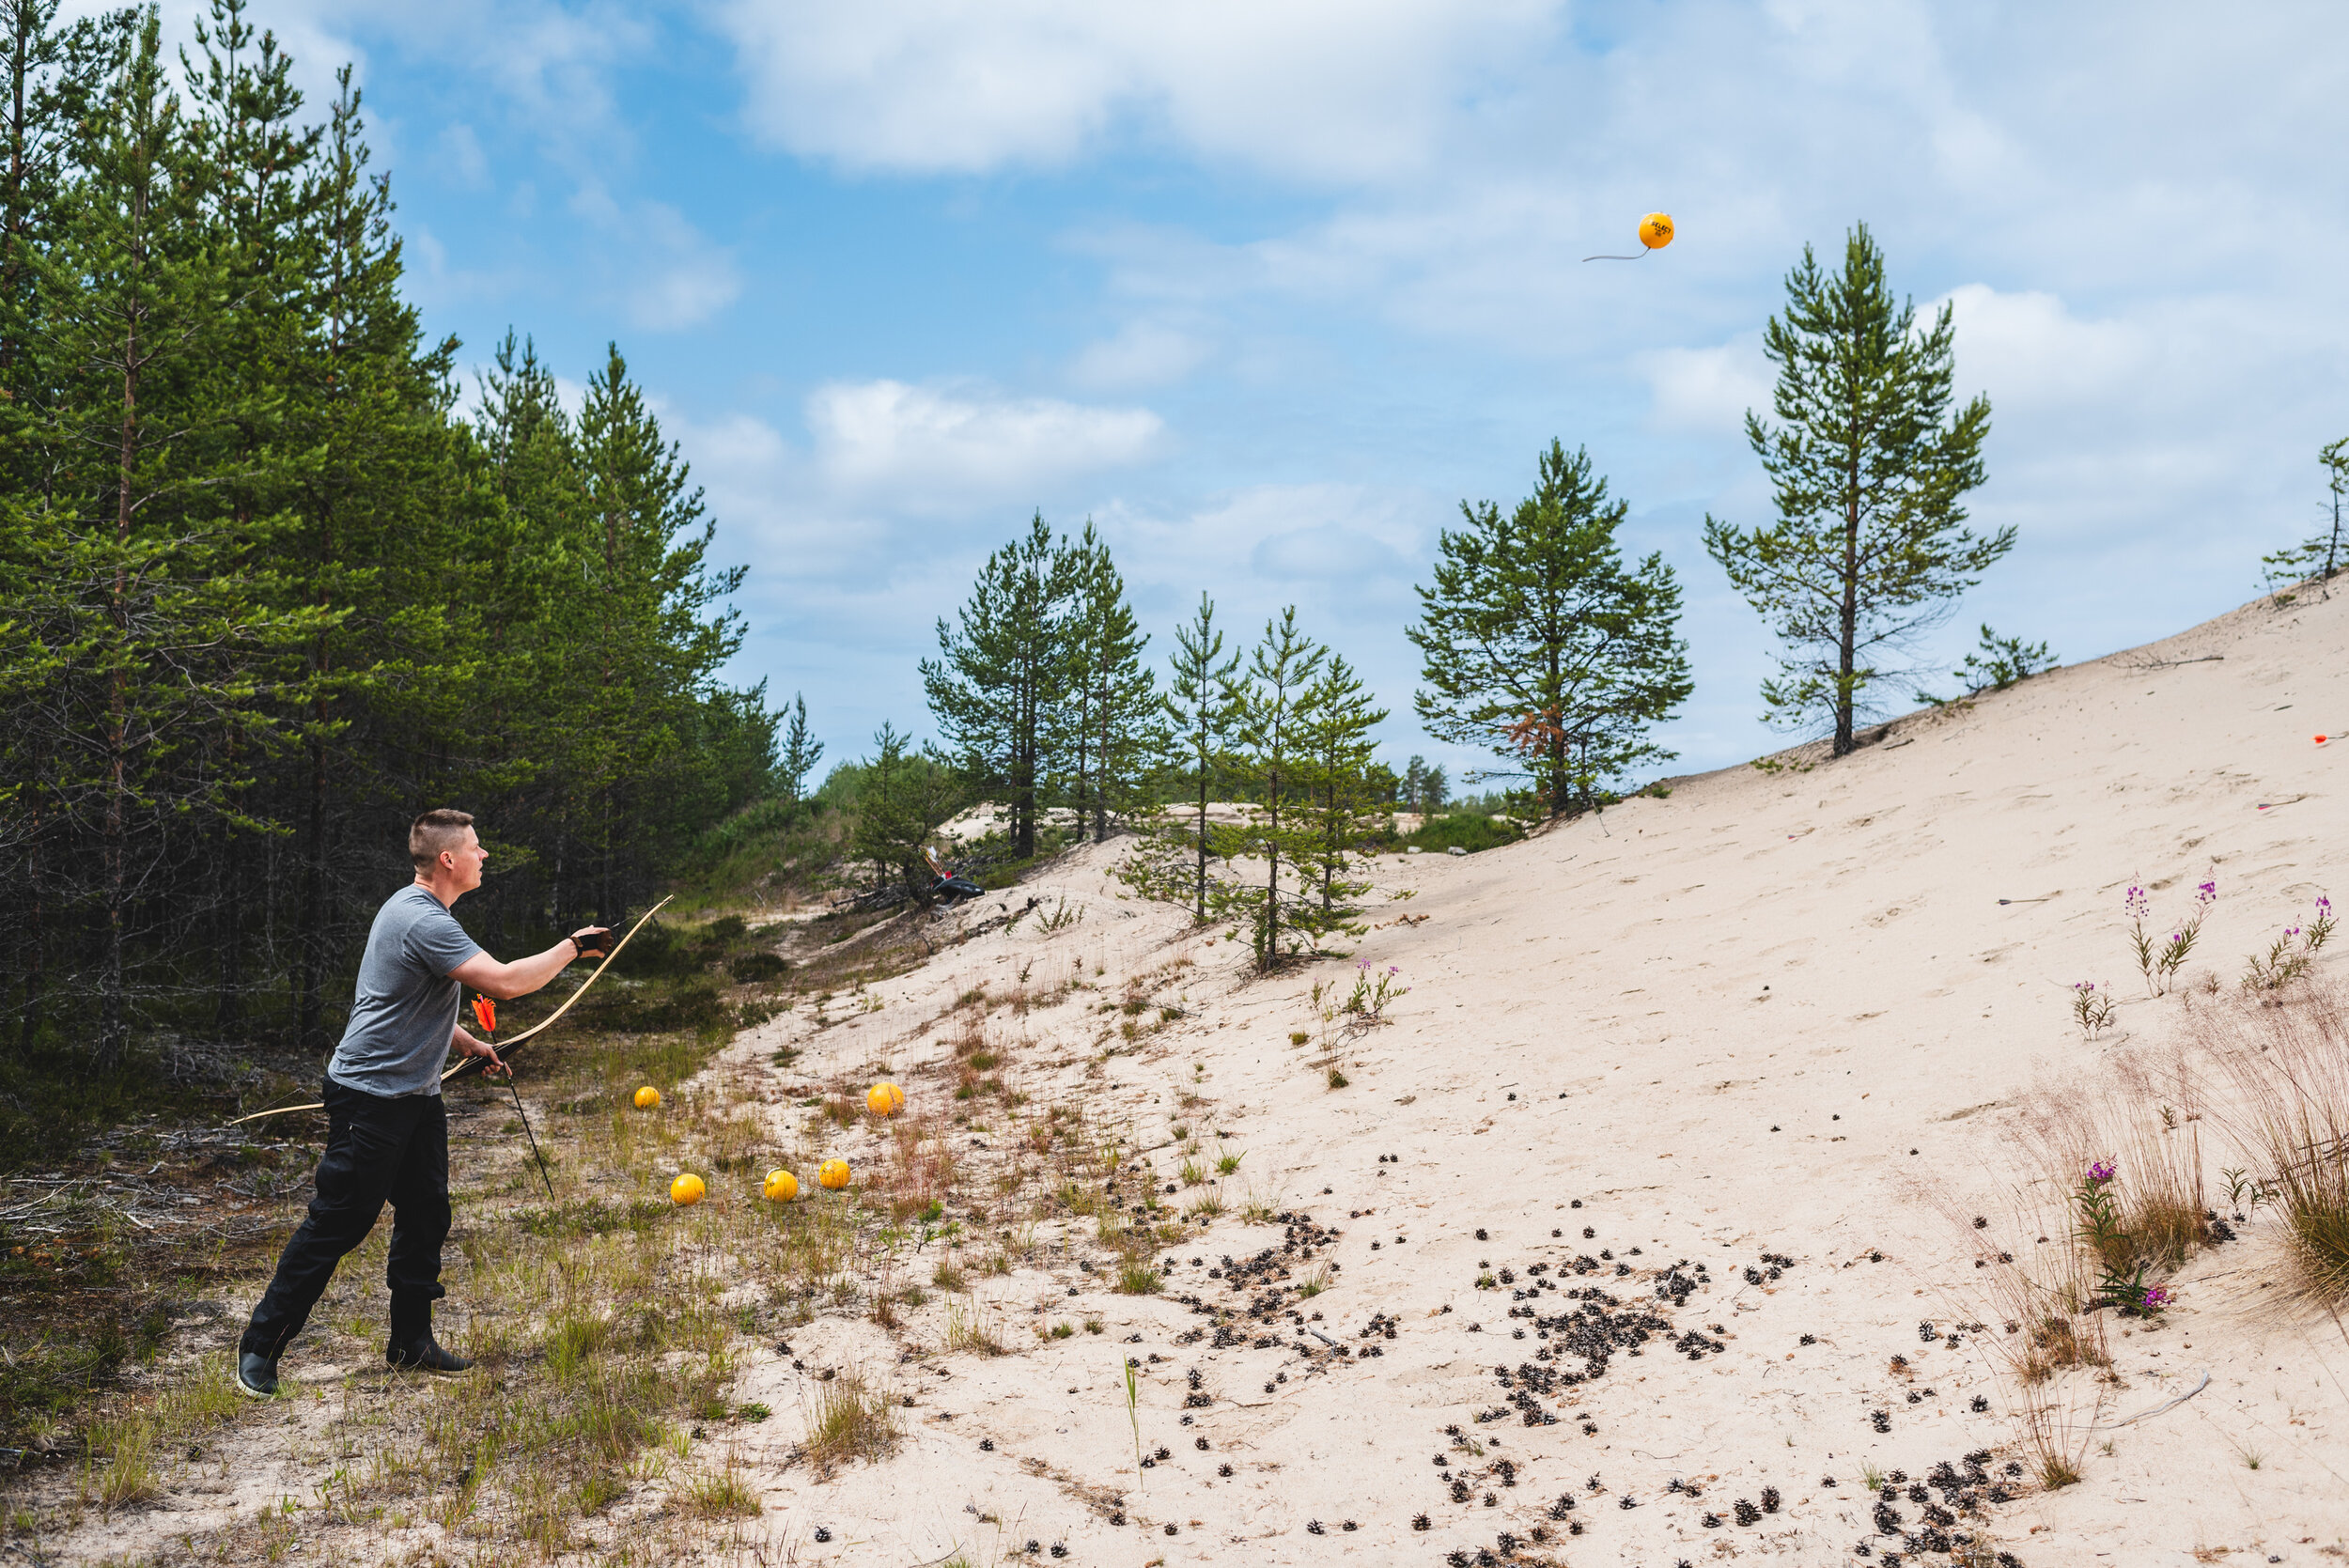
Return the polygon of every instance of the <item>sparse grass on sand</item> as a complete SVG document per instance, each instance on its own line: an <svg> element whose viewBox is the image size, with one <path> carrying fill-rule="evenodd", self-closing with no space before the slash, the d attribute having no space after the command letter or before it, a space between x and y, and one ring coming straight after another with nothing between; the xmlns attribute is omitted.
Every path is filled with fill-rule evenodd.
<svg viewBox="0 0 2349 1568"><path fill-rule="evenodd" d="M2276 994L2200 1003L2192 1009L2196 1037L2234 1094L2222 1113L2226 1127L2261 1165L2263 1188L2285 1218L2299 1283L2338 1317L2349 1303L2349 998L2338 981L2311 979Z"/></svg>

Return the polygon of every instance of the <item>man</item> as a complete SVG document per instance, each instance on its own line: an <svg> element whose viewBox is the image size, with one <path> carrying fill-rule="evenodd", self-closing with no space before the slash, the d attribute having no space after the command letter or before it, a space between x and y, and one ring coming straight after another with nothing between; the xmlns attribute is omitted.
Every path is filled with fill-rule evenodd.
<svg viewBox="0 0 2349 1568"><path fill-rule="evenodd" d="M536 992L576 957L599 955L611 939L607 928L588 926L536 956L504 964L483 953L448 911L458 897L480 886L487 856L466 813L440 808L414 818L408 840L415 879L382 904L370 929L346 1032L327 1065L323 1097L330 1126L307 1216L291 1237L241 1341L237 1387L252 1398L274 1396L279 1357L303 1327L342 1257L365 1241L388 1198L396 1215L385 1274L391 1296L387 1361L394 1367L454 1374L473 1364L438 1345L431 1330L431 1303L446 1294L439 1281L442 1248L450 1226L445 1116L439 1079L447 1052L488 1059L490 1071L507 1072L492 1047L474 1038L456 1022L465 986L502 1001Z"/></svg>

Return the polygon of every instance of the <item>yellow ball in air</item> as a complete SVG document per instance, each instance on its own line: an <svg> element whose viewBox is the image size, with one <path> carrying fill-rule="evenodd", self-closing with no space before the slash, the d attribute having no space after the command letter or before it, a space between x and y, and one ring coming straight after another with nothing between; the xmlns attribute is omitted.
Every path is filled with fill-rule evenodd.
<svg viewBox="0 0 2349 1568"><path fill-rule="evenodd" d="M869 1112L877 1116L887 1117L903 1109L906 1098L901 1089L894 1083L883 1081L873 1084L868 1091L865 1098Z"/></svg>
<svg viewBox="0 0 2349 1568"><path fill-rule="evenodd" d="M706 1194L706 1185L699 1176L691 1172L684 1172L676 1177L671 1184L670 1194L675 1204L690 1206L701 1201Z"/></svg>
<svg viewBox="0 0 2349 1568"><path fill-rule="evenodd" d="M648 1084L638 1089L633 1095L633 1104L640 1109L651 1109L659 1107L661 1102L661 1095L658 1089Z"/></svg>
<svg viewBox="0 0 2349 1568"><path fill-rule="evenodd" d="M769 1172L765 1178L763 1192L766 1199L772 1202L789 1202L797 1197L799 1187L796 1177L789 1171L779 1168Z"/></svg>
<svg viewBox="0 0 2349 1568"><path fill-rule="evenodd" d="M844 1159L835 1157L825 1161L820 1167L818 1176L819 1183L824 1188L835 1190L846 1188L849 1183L851 1175L849 1164Z"/></svg>
<svg viewBox="0 0 2349 1568"><path fill-rule="evenodd" d="M1674 237L1674 225L1671 215L1659 211L1646 214L1641 222L1638 232L1641 243L1648 249L1657 249L1669 245Z"/></svg>

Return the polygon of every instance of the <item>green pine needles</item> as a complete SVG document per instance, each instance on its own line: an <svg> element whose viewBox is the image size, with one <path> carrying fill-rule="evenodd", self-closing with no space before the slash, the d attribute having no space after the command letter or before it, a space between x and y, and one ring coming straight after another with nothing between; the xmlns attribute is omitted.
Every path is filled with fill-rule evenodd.
<svg viewBox="0 0 2349 1568"><path fill-rule="evenodd" d="M1944 616L1956 598L2014 546L2012 526L1983 536L1968 532L1960 498L1984 481L1982 448L1989 429L1990 403L1980 396L1952 413L1953 323L1948 303L1921 330L1912 303L1893 298L1884 258L1863 223L1848 234L1843 272L1823 274L1810 247L1787 279L1788 309L1767 324L1764 349L1779 372L1774 395L1775 428L1749 411L1746 435L1773 484L1778 521L1744 531L1707 515L1706 549L1785 644L1779 674L1761 689L1771 721L1788 726L1831 726L1833 756L1848 754L1873 687L1891 674L1876 661Z"/></svg>
<svg viewBox="0 0 2349 1568"><path fill-rule="evenodd" d="M1154 673L1143 663L1147 638L1140 633L1108 549L1089 521L1077 539L1058 538L1038 513L1025 535L990 554L954 626L938 621L940 657L920 665L926 697L948 753L972 791L1006 805L1013 853L1022 860L1035 855L1040 815L1058 807L1072 812L1080 835L1089 824L1097 841L1110 835L1112 815L1130 810L1163 743Z"/></svg>
<svg viewBox="0 0 2349 1568"><path fill-rule="evenodd" d="M1392 775L1374 763L1372 731L1388 717L1348 662L1300 631L1293 605L1267 624L1263 638L1247 655L1226 654L1211 601L1204 597L1193 619L1176 632L1173 687L1163 710L1172 726L1164 756L1176 800L1137 815L1139 841L1118 872L1125 884L1147 897L1190 906L1195 919L1244 927L1260 969L1315 950L1327 936L1361 933L1359 902L1370 886L1356 875L1369 826L1392 793ZM1220 790L1237 804L1239 820L1210 815L1210 800Z"/></svg>
<svg viewBox="0 0 2349 1568"><path fill-rule="evenodd" d="M2291 596L2281 590L2311 581L2318 585L2321 596L2329 598L2329 581L2349 565L2349 535L2344 534L2343 501L2349 498L2349 436L2326 443L2319 452L2319 461L2326 471L2329 503L2325 527L2299 544L2262 557L2266 576L2279 602L2289 602Z"/></svg>
<svg viewBox="0 0 2349 1568"><path fill-rule="evenodd" d="M1441 533L1433 585L1419 588L1423 616L1407 633L1423 656L1417 711L1431 734L1455 742L1486 745L1516 765L1494 772L1530 778L1549 816L1561 816L1602 803L1605 789L1638 764L1673 755L1647 737L1648 728L1668 719L1692 690L1685 642L1676 633L1681 594L1673 573L1657 553L1626 567L1615 536L1628 505L1610 499L1583 450L1569 456L1556 441L1539 458L1537 489L1505 517L1494 503L1461 504L1465 528ZM1442 800L1439 771L1407 782L1421 794Z"/></svg>

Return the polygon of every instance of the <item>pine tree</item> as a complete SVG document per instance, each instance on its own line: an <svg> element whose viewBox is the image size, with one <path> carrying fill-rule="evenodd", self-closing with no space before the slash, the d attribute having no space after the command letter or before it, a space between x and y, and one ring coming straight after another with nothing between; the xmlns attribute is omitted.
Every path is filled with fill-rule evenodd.
<svg viewBox="0 0 2349 1568"><path fill-rule="evenodd" d="M575 438L592 532L580 545L580 591L570 607L578 655L597 672L595 687L583 703L587 736L579 761L581 796L594 815L598 910L611 919L648 885L649 851L671 841L680 820L705 820L721 808L716 780L702 771L686 741L700 718L698 703L742 639L739 616L712 609L739 587L745 567L712 569L706 559L713 533L681 452L661 432L615 345L589 381Z"/></svg>
<svg viewBox="0 0 2349 1568"><path fill-rule="evenodd" d="M1314 846L1302 862L1319 905L1315 917L1323 929L1336 929L1356 911L1353 903L1370 885L1352 877L1366 810L1376 802L1371 732L1388 717L1345 659L1332 653L1323 673L1309 690L1301 706L1300 744L1311 767L1306 819Z"/></svg>
<svg viewBox="0 0 2349 1568"><path fill-rule="evenodd" d="M253 550L267 535L259 521L222 514L221 475L204 467L230 427L257 416L252 392L225 362L232 310L224 246L200 200L212 171L196 160L163 69L159 19L150 13L124 13L121 62L92 116L74 176L62 189L56 242L37 266L44 330L39 350L58 392L49 419L73 488L54 566L65 588L56 614L75 650L74 668L57 686L62 806L93 829L100 861L97 1066L109 1071L122 1061L131 1029L128 967L140 902L163 864L167 831L188 814L208 824L233 807L234 770L210 768L198 749L207 739L241 732L252 745L268 744L274 725L255 670L257 658L307 633L317 615L270 610L255 591Z"/></svg>
<svg viewBox="0 0 2349 1568"><path fill-rule="evenodd" d="M917 750L888 723L875 735L875 755L863 766L848 851L851 858L871 862L878 870L899 877L908 893L926 905L932 879L922 851L940 827L961 809L966 798L962 782L947 761L925 750Z"/></svg>
<svg viewBox="0 0 2349 1568"><path fill-rule="evenodd" d="M302 456L288 501L294 523L274 557L286 603L311 606L322 618L287 676L303 684L298 751L273 779L277 811L299 865L293 986L296 1036L314 1051L331 1044L327 984L343 953L362 938L389 877L381 842L424 802L428 787L417 760L441 749L477 755L486 740L464 718L478 694L482 647L474 541L488 520L492 498L468 475L470 441L450 417L454 338L428 348L416 311L399 297L402 260L387 179L368 173L361 94L344 67L316 148L303 205L286 213L283 244L300 272L301 336L275 364L286 403L280 440ZM281 135L240 137L254 152L247 185L267 189L286 144ZM235 978L251 919L241 898L231 901L220 931ZM248 211L289 208L282 198L241 203ZM282 55L268 75L283 82Z"/></svg>
<svg viewBox="0 0 2349 1568"><path fill-rule="evenodd" d="M1000 799L1009 807L1013 854L1025 860L1035 853L1038 812L1062 759L1052 752L1055 739L1067 732L1062 717L1068 677L1066 623L1076 586L1071 554L1057 548L1039 512L1025 536L990 553L952 630L942 616L936 625L941 657L920 663L926 696L942 738L968 784L977 793Z"/></svg>
<svg viewBox="0 0 2349 1568"><path fill-rule="evenodd" d="M304 582L298 501L316 451L289 430L290 388L318 334L311 287L320 205L332 186L312 175L323 130L295 125L302 100L273 36L255 34L241 0L214 0L194 25L196 58L182 54L188 88L190 162L205 172L195 196L218 248L227 305L212 368L231 414L193 449L256 565L265 565L268 600L280 613L310 608L318 614L311 644L327 643L359 592L330 598ZM274 725L249 735L232 724L221 732L211 764L223 776L226 808L215 815L209 856L226 866L268 828L255 814L273 753L292 739ZM222 877L211 893L186 906L216 950L213 1020L224 1036L240 1033L245 998L245 929L250 909L269 893L245 878ZM330 675L288 651L267 673L276 711L298 711L326 699ZM327 925L313 859L304 886L310 901L301 925L304 973L296 989L312 1000Z"/></svg>
<svg viewBox="0 0 2349 1568"><path fill-rule="evenodd" d="M1190 906L1195 919L1204 924L1221 896L1210 880L1211 835L1208 809L1213 790L1229 765L1228 749L1238 709L1233 683L1240 655L1223 653L1224 634L1214 624L1214 603L1204 592L1192 620L1175 629L1170 690L1163 697L1158 730L1163 768L1190 798L1181 802L1189 822L1180 819L1168 802L1159 802L1138 814L1136 845L1120 863L1119 878L1145 897Z"/></svg>
<svg viewBox="0 0 2349 1568"><path fill-rule="evenodd" d="M1074 787L1069 793L1081 834L1089 815L1096 843L1106 842L1112 815L1129 810L1150 760L1162 747L1155 675L1142 662L1148 637L1140 633L1108 548L1088 520L1079 539L1065 551L1065 567L1071 584L1064 653L1069 699L1065 712L1071 730L1059 748L1073 762Z"/></svg>
<svg viewBox="0 0 2349 1568"><path fill-rule="evenodd" d="M67 885L68 817L58 792L63 721L56 700L72 667L61 650L72 645L74 616L45 586L70 538L55 489L63 453L50 414L51 392L41 348L41 267L61 216L59 198L88 103L120 46L120 33L88 19L59 30L56 0L0 0L0 49L5 51L7 80L0 94L0 599L8 629L0 634L0 691L19 717L0 737L8 827L0 852L7 888L5 961L15 985L19 1050L29 1050L43 1023L57 896Z"/></svg>
<svg viewBox="0 0 2349 1568"><path fill-rule="evenodd" d="M1328 650L1299 632L1293 605L1268 624L1237 686L1235 731L1240 770L1253 789L1255 812L1248 823L1217 830L1218 850L1228 860L1261 855L1264 864L1262 888L1232 890L1225 902L1247 914L1259 968L1268 970L1321 925L1298 894L1282 886L1284 861L1294 881L1317 845L1307 817L1314 761L1308 751L1306 699L1323 672Z"/></svg>
<svg viewBox="0 0 2349 1568"><path fill-rule="evenodd" d="M1787 280L1789 307L1766 329L1765 352L1780 370L1774 394L1775 429L1749 410L1746 435L1773 483L1778 522L1745 532L1707 515L1704 544L1733 583L1791 648L1761 692L1773 722L1795 726L1823 717L1832 725L1832 755L1848 755L1870 687L1891 673L1875 667L1875 658L1947 615L1957 597L2014 546L2013 526L1983 537L1967 531L1960 498L1985 478L1981 448L1989 430L1990 404L1981 396L1952 414L1952 310L1945 303L1929 328L1916 332L1914 303L1893 300L1882 255L1863 223L1847 237L1843 272L1823 275L1810 247Z"/></svg>
<svg viewBox="0 0 2349 1568"><path fill-rule="evenodd" d="M535 343L508 330L484 373L473 423L494 510L473 542L478 564L471 596L478 606L485 660L477 697L487 727L486 768L474 782L474 794L505 842L527 856L532 910L549 927L564 930L576 924L578 863L573 836L583 815L576 791L583 736L568 719L598 674L581 661L571 636L580 577L579 542L589 532L589 502L553 374L536 355ZM428 755L417 780L418 799L450 798L449 780ZM491 884L502 915L504 888Z"/></svg>
<svg viewBox="0 0 2349 1568"><path fill-rule="evenodd" d="M1195 791L1195 815L1190 836L1195 856L1194 915L1203 924L1208 916L1209 801L1213 784L1226 762L1228 741L1238 715L1238 699L1233 684L1241 655L1223 656L1224 634L1214 626L1214 601L1204 592L1192 620L1176 629L1171 690L1165 701L1173 730L1173 744L1187 785Z"/></svg>
<svg viewBox="0 0 2349 1568"><path fill-rule="evenodd" d="M1441 533L1433 586L1420 588L1423 616L1407 633L1423 653L1423 688L1415 706L1430 733L1448 741L1486 744L1499 755L1522 758L1550 816L1594 805L1603 786L1641 761L1672 754L1644 737L1648 727L1668 719L1691 690L1685 643L1675 634L1681 598L1673 573L1657 553L1626 570L1615 536L1629 508L1609 498L1584 450L1568 457L1556 440L1539 458L1537 489L1504 519L1496 504L1461 505L1466 528Z"/></svg>
<svg viewBox="0 0 2349 1568"><path fill-rule="evenodd" d="M2326 527L2299 544L2262 557L2267 578L2274 590L2312 580L2320 584L2320 597L2328 598L2330 580L2349 566L2349 533L2344 533L2344 501L2349 499L2349 436L2321 447L2318 458L2326 472L2329 505Z"/></svg>
<svg viewBox="0 0 2349 1568"><path fill-rule="evenodd" d="M776 774L780 794L785 800L796 802L803 798L805 780L824 753L823 743L814 738L809 726L803 693L795 693Z"/></svg>

